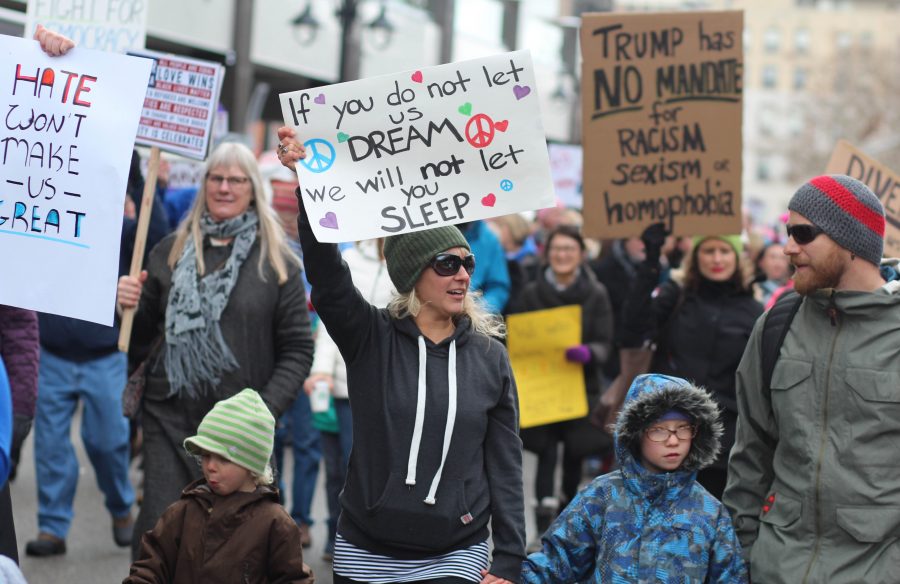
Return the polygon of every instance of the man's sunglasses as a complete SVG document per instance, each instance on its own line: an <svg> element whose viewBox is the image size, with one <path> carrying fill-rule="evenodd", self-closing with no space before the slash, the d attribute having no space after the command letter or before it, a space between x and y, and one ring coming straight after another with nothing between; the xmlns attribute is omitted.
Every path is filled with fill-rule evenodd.
<svg viewBox="0 0 900 584"><path fill-rule="evenodd" d="M457 255L448 253L442 253L434 257L431 261L430 266L439 276L448 277L456 275L462 266L469 275L474 274L475 266L475 256L470 254L463 258Z"/></svg>
<svg viewBox="0 0 900 584"><path fill-rule="evenodd" d="M797 244L804 245L813 241L816 237L824 232L824 230L812 224L799 224L795 225L786 225L786 229L788 237L792 237Z"/></svg>

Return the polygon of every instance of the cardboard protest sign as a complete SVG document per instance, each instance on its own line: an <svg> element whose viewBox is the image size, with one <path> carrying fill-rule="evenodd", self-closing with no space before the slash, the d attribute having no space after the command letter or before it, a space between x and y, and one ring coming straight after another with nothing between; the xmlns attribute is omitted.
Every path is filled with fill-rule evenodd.
<svg viewBox="0 0 900 584"><path fill-rule="evenodd" d="M581 39L583 62L583 116L585 233L595 237L614 238L638 235L647 225L661 221L676 235L732 234L741 232L741 161L743 64L742 47L743 13L738 11L635 14L587 14L582 18Z"/></svg>
<svg viewBox="0 0 900 584"><path fill-rule="evenodd" d="M552 206L553 197L546 144L537 99L532 60L526 50L280 95L285 124L294 127L307 149L307 158L297 165L303 199L317 239L327 242L362 240Z"/></svg>
<svg viewBox="0 0 900 584"><path fill-rule="evenodd" d="M520 426L524 428L583 417L588 411L583 365L565 360L565 349L581 343L581 306L574 305L507 316L507 338L510 361L516 380L520 411Z"/></svg>
<svg viewBox="0 0 900 584"><path fill-rule="evenodd" d="M119 264L119 252L126 186L136 129L150 69L149 61L110 53L77 48L62 57L52 58L43 53L36 42L0 35L0 113L4 119L0 145L0 299L0 303L73 317L108 325L112 324Z"/></svg>
<svg viewBox="0 0 900 584"><path fill-rule="evenodd" d="M25 38L31 38L38 24L71 38L78 47L120 53L143 49L145 45L146 25L149 2L145 0L96 0L84 1L28 0L26 14Z"/></svg>
<svg viewBox="0 0 900 584"><path fill-rule="evenodd" d="M555 195L567 208L581 209L583 204L582 189L582 160L583 154L581 145L563 144L556 144L550 143L548 147L548 151Z"/></svg>
<svg viewBox="0 0 900 584"><path fill-rule="evenodd" d="M181 56L148 51L137 51L130 54L149 59L152 63L152 72L146 91L146 96L138 130L137 144L154 147L200 161L206 158L211 138L224 71L220 64Z"/></svg>
<svg viewBox="0 0 900 584"><path fill-rule="evenodd" d="M900 257L900 175L856 148L846 141L841 139L837 145L826 168L826 174L844 174L857 179L869 186L878 197L884 207L886 220L884 257Z"/></svg>

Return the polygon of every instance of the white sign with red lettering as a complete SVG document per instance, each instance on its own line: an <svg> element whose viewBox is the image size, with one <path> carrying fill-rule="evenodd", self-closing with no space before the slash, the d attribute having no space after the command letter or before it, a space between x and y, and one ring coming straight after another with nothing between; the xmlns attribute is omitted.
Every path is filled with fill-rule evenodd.
<svg viewBox="0 0 900 584"><path fill-rule="evenodd" d="M140 51L129 54L150 59L154 63L145 99L136 142L142 145L154 147L198 160L205 159L208 151L224 70L222 66L217 63L150 51Z"/></svg>
<svg viewBox="0 0 900 584"><path fill-rule="evenodd" d="M113 323L123 212L134 138L150 66L146 60L77 47L61 57L48 57L35 41L0 35L0 109L4 118L0 144L0 303L109 325Z"/></svg>

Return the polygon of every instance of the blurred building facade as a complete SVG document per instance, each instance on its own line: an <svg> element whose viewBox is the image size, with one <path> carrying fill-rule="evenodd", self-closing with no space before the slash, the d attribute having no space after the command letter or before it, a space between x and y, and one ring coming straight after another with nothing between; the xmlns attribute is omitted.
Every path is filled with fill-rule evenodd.
<svg viewBox="0 0 900 584"><path fill-rule="evenodd" d="M231 132L252 134L262 149L271 145L271 126L282 118L276 94L331 83L425 67L451 61L474 58L516 49L529 48L534 59L548 138L560 141L573 141L578 128L575 79L577 25L560 17L571 14L580 5L605 4L568 0L251 0L132 0L149 3L146 48L220 62L228 67L221 100L228 113ZM26 0L0 0L0 34L23 35Z"/></svg>

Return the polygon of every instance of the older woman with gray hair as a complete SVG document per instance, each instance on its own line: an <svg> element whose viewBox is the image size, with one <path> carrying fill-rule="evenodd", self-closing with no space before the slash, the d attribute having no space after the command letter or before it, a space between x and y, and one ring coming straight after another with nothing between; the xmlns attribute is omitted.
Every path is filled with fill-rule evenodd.
<svg viewBox="0 0 900 584"><path fill-rule="evenodd" d="M168 505L178 499L183 487L200 476L200 468L184 451L182 444L216 402L249 387L257 390L276 418L291 405L309 371L314 350L299 260L287 247L285 235L266 197L256 160L249 149L237 143L225 143L216 148L207 161L207 172L189 214L175 232L160 242L151 252L146 270L138 277L124 276L119 280L117 299L119 308L137 307L132 343L146 349L161 339L150 358L142 409L144 436L144 498L136 526L138 534L151 528Z"/></svg>

